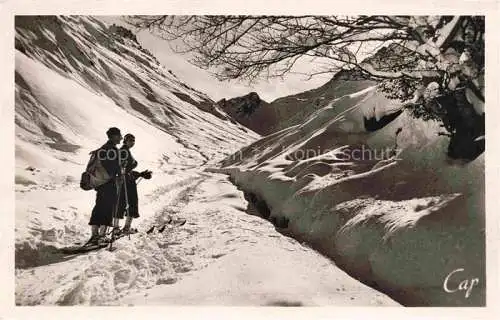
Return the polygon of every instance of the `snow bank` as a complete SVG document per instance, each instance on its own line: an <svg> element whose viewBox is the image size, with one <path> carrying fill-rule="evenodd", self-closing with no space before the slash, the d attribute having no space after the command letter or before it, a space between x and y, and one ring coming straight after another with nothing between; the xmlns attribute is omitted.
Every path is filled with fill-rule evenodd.
<svg viewBox="0 0 500 320"><path fill-rule="evenodd" d="M307 242L332 259L347 272L365 283L382 291L405 305L460 306L476 306L485 304L484 177L484 154L468 164L453 163L445 157L449 138L437 135L440 130L439 124L413 119L405 110L380 129L370 132L364 129L365 119L389 116L399 109L397 104L386 99L373 90L366 90L357 94L341 98L314 114L301 125L288 128L260 140L224 160L220 171L230 174L231 178L260 209L260 215L272 221L281 232ZM465 270L454 273L447 285L451 289L477 282L469 294L462 290L451 293L445 291L443 287L447 275L458 269Z"/></svg>
<svg viewBox="0 0 500 320"><path fill-rule="evenodd" d="M277 233L271 224L257 217L247 215L244 211L252 211L252 206L246 202L241 192L222 175L202 173L207 177L192 192L189 203L182 208L184 216L189 218L189 223L185 226L197 235L179 237L179 250L174 246L167 248L167 252L185 250L185 259L201 260L194 263L194 268L201 264L203 268L174 283L166 283L144 291L121 298L120 304L147 305L172 305L283 306L310 306L314 305L333 306L394 306L399 305L386 296L362 284L348 276L324 257L298 242Z"/></svg>

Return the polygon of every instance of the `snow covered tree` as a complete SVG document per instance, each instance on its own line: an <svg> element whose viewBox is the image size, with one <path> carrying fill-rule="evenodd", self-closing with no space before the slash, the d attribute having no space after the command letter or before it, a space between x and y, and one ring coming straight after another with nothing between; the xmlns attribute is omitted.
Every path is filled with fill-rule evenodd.
<svg viewBox="0 0 500 320"><path fill-rule="evenodd" d="M174 43L176 52L191 53L193 64L212 71L219 80L244 79L253 81L261 77L281 77L292 71L298 60L310 58L315 62L311 69L310 76L347 70L354 76L379 81L378 89L391 99L399 99L417 118L441 120L448 136L453 140L459 137L459 142L453 142L449 145L466 145L461 152L450 148L449 155L472 159L484 150L484 16L129 16L126 21L138 28L146 28ZM479 139L483 146L476 146Z"/></svg>

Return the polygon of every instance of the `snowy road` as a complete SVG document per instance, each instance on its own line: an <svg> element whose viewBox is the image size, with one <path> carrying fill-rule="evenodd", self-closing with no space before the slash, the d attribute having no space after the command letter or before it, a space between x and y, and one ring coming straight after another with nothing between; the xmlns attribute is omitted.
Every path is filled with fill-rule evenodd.
<svg viewBox="0 0 500 320"><path fill-rule="evenodd" d="M173 218L187 218L185 226L170 226L164 233L140 234L118 240L115 252L103 250L68 258L58 258L48 250L49 242L45 242L45 255L40 255L33 267L25 262L24 268L16 268L16 304L21 305L72 305L76 304L99 305L324 305L398 305L391 299L351 278L328 260L307 247L276 232L270 223L258 217L246 213L247 203L242 194L224 175L204 172L199 169L182 170L173 175L156 175L156 183L143 188L141 198L141 216L136 225L142 232L152 225ZM29 190L21 195L26 203L32 197L46 197L58 191L48 189ZM79 230L80 239L87 229L85 217L79 220L81 227L66 225L67 234L58 240L68 239L69 230ZM46 212L58 211L61 216L65 206L74 207L78 205L68 200ZM72 192L82 193L76 190L65 193L69 199Z"/></svg>

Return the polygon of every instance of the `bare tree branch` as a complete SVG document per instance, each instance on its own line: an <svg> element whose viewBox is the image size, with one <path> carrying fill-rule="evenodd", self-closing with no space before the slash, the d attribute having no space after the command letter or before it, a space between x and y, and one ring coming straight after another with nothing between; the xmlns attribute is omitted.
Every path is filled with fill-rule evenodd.
<svg viewBox="0 0 500 320"><path fill-rule="evenodd" d="M175 44L175 52L192 54L190 62L197 66L209 70L220 80L234 79L238 78L253 81L261 77L281 77L290 72L299 60L304 57L321 58L333 64L313 73L336 72L342 68L354 71L364 77L380 81L392 81L419 82L424 86L433 81L439 82L443 90L453 90L445 87L450 83L456 64L447 64L445 53L451 48L458 56L465 50L472 51L473 61L478 61L477 70L484 68L484 17L370 16L250 16L240 15L222 16L212 15L208 16L130 16L125 20L136 27L150 30ZM467 45L461 40L457 42L457 38L471 38ZM364 56L360 59L361 52L368 49ZM474 83L469 76L464 81Z"/></svg>

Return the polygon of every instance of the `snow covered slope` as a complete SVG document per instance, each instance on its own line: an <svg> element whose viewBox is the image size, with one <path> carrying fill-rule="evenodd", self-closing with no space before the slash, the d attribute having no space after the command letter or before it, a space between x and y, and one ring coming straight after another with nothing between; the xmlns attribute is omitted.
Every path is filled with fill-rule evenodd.
<svg viewBox="0 0 500 320"><path fill-rule="evenodd" d="M246 198L258 208L261 216L272 221L280 232L309 243L315 248L330 257L347 272L365 283L382 291L405 305L467 305L476 306L485 304L484 175L484 154L469 163L459 163L447 159L446 154L449 138L438 134L441 130L438 123L414 119L395 102L386 99L372 87L334 100L328 105L316 111L301 123L270 135L237 152L223 161L221 171L230 174L235 183L246 193ZM455 290L461 282L468 279L469 288L473 278L475 286L467 295L465 290ZM458 269L462 269L452 275L447 287L455 292L446 292L443 287L447 275Z"/></svg>
<svg viewBox="0 0 500 320"><path fill-rule="evenodd" d="M79 190L78 182L88 160L90 151L96 149L106 141L105 131L112 126L120 127L122 134L129 132L136 136L136 145L132 151L139 163L138 170L151 169L157 181L174 183L184 175L178 171L201 166L219 159L256 139L258 135L228 120L228 116L216 108L207 96L181 82L136 42L133 35L123 28L107 25L92 17L48 16L16 16L15 82L16 186L16 266L36 266L43 258L38 247L68 245L88 235L88 220L96 193ZM158 187L155 182L143 183L142 191L152 191ZM154 211L143 210L144 216L154 215Z"/></svg>
<svg viewBox="0 0 500 320"><path fill-rule="evenodd" d="M81 165L87 158L88 152L103 143L106 128L117 125L124 132L133 132L137 138L136 152L150 159L170 159L170 162L190 161L194 163L205 162L220 153L221 149L227 150L254 140L258 136L241 126L232 124L224 113L216 108L207 96L181 82L135 41L134 36L121 27L109 26L92 17L17 16L16 22L16 158L19 169L28 165L56 169L69 161ZM18 182L29 183L35 178L20 170L18 174Z"/></svg>

